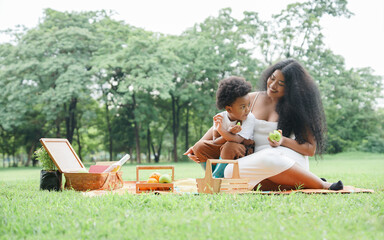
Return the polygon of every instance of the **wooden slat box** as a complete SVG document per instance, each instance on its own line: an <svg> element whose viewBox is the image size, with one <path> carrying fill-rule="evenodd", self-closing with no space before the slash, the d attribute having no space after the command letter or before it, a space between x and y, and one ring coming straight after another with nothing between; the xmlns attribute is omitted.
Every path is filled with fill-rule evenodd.
<svg viewBox="0 0 384 240"><path fill-rule="evenodd" d="M240 178L239 171L238 160L227 160L209 159L207 160L205 176L204 178L196 179L197 184L199 193L243 193L248 191L248 187L249 179L245 178ZM233 174L232 179L218 178L213 178L212 173L212 163L223 163L234 164L233 170Z"/></svg>
<svg viewBox="0 0 384 240"><path fill-rule="evenodd" d="M174 190L174 183L173 185L174 179L174 166L137 166L136 169L136 193L148 192L153 191L168 191L173 192ZM147 183L147 181L140 181L139 172L141 170L159 170L162 169L168 169L172 170L172 174L171 179L172 177L172 183Z"/></svg>

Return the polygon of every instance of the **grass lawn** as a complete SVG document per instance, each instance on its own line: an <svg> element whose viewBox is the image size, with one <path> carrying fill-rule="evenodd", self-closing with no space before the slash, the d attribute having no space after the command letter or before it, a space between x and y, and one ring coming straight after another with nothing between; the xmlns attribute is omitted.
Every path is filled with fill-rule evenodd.
<svg viewBox="0 0 384 240"><path fill-rule="evenodd" d="M316 195L294 194L283 196L245 195L184 195L180 196L170 195L109 195L100 197L88 198L75 191L51 192L39 191L39 168L0 169L0 239L384 239L384 155L361 153L345 153L340 155L324 156L323 160L310 160L311 169L314 173L331 181L343 180L345 185L353 185L357 187L375 189L375 194L346 194ZM203 172L199 165L190 162L175 164L175 179L203 177ZM135 165L126 165L123 169L124 180L135 180Z"/></svg>

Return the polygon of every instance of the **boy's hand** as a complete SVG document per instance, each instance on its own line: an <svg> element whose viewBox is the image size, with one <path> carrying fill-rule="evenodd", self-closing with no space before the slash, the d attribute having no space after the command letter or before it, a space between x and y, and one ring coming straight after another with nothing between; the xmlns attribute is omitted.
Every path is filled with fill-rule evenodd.
<svg viewBox="0 0 384 240"><path fill-rule="evenodd" d="M230 132L233 134L237 134L238 133L242 130L241 126L237 125L233 125L235 126L230 126L228 130Z"/></svg>
<svg viewBox="0 0 384 240"><path fill-rule="evenodd" d="M221 115L218 114L214 116L213 119L215 127L218 131L219 133L220 131L222 126L223 118Z"/></svg>
<svg viewBox="0 0 384 240"><path fill-rule="evenodd" d="M187 155L188 157L189 158L197 163L200 163L200 161L196 155L194 154L193 149L191 146L183 155Z"/></svg>

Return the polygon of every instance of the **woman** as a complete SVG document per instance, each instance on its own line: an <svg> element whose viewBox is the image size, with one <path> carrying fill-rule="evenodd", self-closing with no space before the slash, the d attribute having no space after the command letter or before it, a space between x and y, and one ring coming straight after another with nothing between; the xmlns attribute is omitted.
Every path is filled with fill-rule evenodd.
<svg viewBox="0 0 384 240"><path fill-rule="evenodd" d="M244 146L233 142L227 142L222 147L222 159L238 159L241 178L250 178L249 187L251 189L260 184L260 189L265 190L291 189L297 187L306 188L340 190L344 188L341 181L331 184L319 178L309 171L308 156L322 153L324 149L326 125L324 113L319 92L315 82L307 72L296 60L290 59L281 61L267 69L262 75L263 92L250 93L251 103L251 111L257 119L254 131L255 153L244 157L246 151ZM278 128L283 136L279 142L270 140L267 134ZM185 154L195 162L199 162L199 158L195 154L191 147ZM195 146L195 152L201 141L212 139L212 130L211 128ZM233 165L231 164L226 167L224 175L229 179L232 175Z"/></svg>

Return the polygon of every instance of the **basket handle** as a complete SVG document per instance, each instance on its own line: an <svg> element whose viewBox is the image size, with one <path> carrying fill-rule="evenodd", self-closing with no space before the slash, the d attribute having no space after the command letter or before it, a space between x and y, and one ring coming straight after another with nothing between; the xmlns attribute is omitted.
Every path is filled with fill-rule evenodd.
<svg viewBox="0 0 384 240"><path fill-rule="evenodd" d="M207 162L206 167L206 171L205 175L209 177L210 178L212 178L212 163L221 163L234 164L232 176L232 179L236 179L240 178L238 162L238 160L230 160L212 159L208 159Z"/></svg>
<svg viewBox="0 0 384 240"><path fill-rule="evenodd" d="M138 182L139 180L139 170L152 170L167 169L171 169L172 171L172 183L174 180L174 166L136 166L136 178Z"/></svg>
<svg viewBox="0 0 384 240"><path fill-rule="evenodd" d="M124 184L123 180L118 173L117 171L116 173L115 173L118 180L119 185L121 186L125 185ZM110 177L112 174L113 173L108 173L108 175L105 181L102 186L99 190L102 189L104 189L105 185L108 184L108 181Z"/></svg>
<svg viewBox="0 0 384 240"><path fill-rule="evenodd" d="M103 184L101 188L99 189L104 189L105 185L107 184L110 177L111 173L108 173L108 175Z"/></svg>

